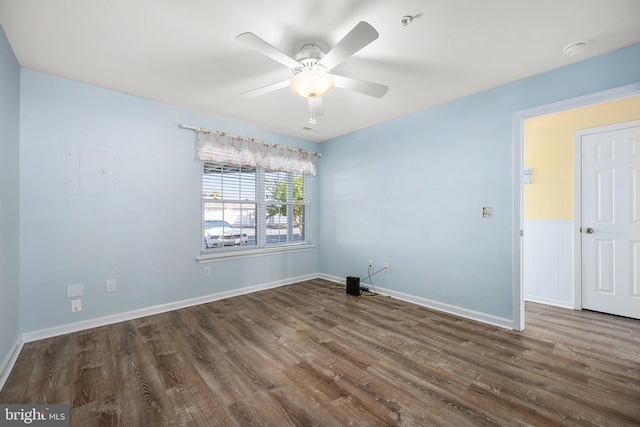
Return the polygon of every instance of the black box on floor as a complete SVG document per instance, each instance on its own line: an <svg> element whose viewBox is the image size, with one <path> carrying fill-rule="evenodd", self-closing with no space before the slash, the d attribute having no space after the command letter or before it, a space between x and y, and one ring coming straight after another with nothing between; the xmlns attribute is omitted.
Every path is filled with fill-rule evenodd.
<svg viewBox="0 0 640 427"><path fill-rule="evenodd" d="M360 277L349 276L347 277L346 278L346 293L350 295L359 296L360 294Z"/></svg>

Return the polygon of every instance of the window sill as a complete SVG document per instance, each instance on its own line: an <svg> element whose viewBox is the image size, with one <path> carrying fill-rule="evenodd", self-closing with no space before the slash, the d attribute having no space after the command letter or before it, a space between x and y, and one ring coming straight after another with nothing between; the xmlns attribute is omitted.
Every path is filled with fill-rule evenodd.
<svg viewBox="0 0 640 427"><path fill-rule="evenodd" d="M294 252L307 251L315 249L315 246L311 244L300 244L298 245L291 245L263 248L214 253L203 254L195 258L198 263L205 263L228 260L246 258L257 257Z"/></svg>

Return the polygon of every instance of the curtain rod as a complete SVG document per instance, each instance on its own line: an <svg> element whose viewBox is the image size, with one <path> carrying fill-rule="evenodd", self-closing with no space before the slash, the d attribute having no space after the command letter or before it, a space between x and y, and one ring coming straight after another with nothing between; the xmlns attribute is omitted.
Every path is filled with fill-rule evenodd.
<svg viewBox="0 0 640 427"><path fill-rule="evenodd" d="M196 132L201 132L216 133L222 135L226 135L232 138L237 138L245 140L251 140L260 142L269 145L281 146L279 144L275 144L269 143L262 141L230 134L225 132L209 130L209 129L192 126L184 124L180 124L179 127L183 129L192 130ZM304 150L318 157L322 157L322 153L315 152L307 150ZM291 149L296 149L298 148L293 148L286 146L282 146Z"/></svg>

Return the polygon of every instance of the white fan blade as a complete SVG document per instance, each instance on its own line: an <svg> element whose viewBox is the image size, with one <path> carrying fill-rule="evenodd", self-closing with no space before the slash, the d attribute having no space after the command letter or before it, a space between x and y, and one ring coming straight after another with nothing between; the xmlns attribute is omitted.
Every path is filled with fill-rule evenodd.
<svg viewBox="0 0 640 427"><path fill-rule="evenodd" d="M237 40L270 58L292 69L300 68L301 64L294 59L279 50L254 34L249 32L240 34L235 38Z"/></svg>
<svg viewBox="0 0 640 427"><path fill-rule="evenodd" d="M332 74L334 81L334 86L353 91L377 98L381 98L388 92L388 86L350 78Z"/></svg>
<svg viewBox="0 0 640 427"><path fill-rule="evenodd" d="M245 92L239 94L239 96L245 99L253 98L282 88L289 86L290 80L288 79L283 81L272 84L262 87Z"/></svg>
<svg viewBox="0 0 640 427"><path fill-rule="evenodd" d="M328 71L330 70L378 38L379 34L368 22L361 21L320 60L317 65L325 67Z"/></svg>

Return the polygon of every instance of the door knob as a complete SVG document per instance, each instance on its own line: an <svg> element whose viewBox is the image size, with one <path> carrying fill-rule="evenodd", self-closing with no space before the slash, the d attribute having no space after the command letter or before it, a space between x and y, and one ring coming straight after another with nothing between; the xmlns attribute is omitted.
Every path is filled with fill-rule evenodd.
<svg viewBox="0 0 640 427"><path fill-rule="evenodd" d="M585 231L586 234L593 234L594 232L593 228L586 228Z"/></svg>

